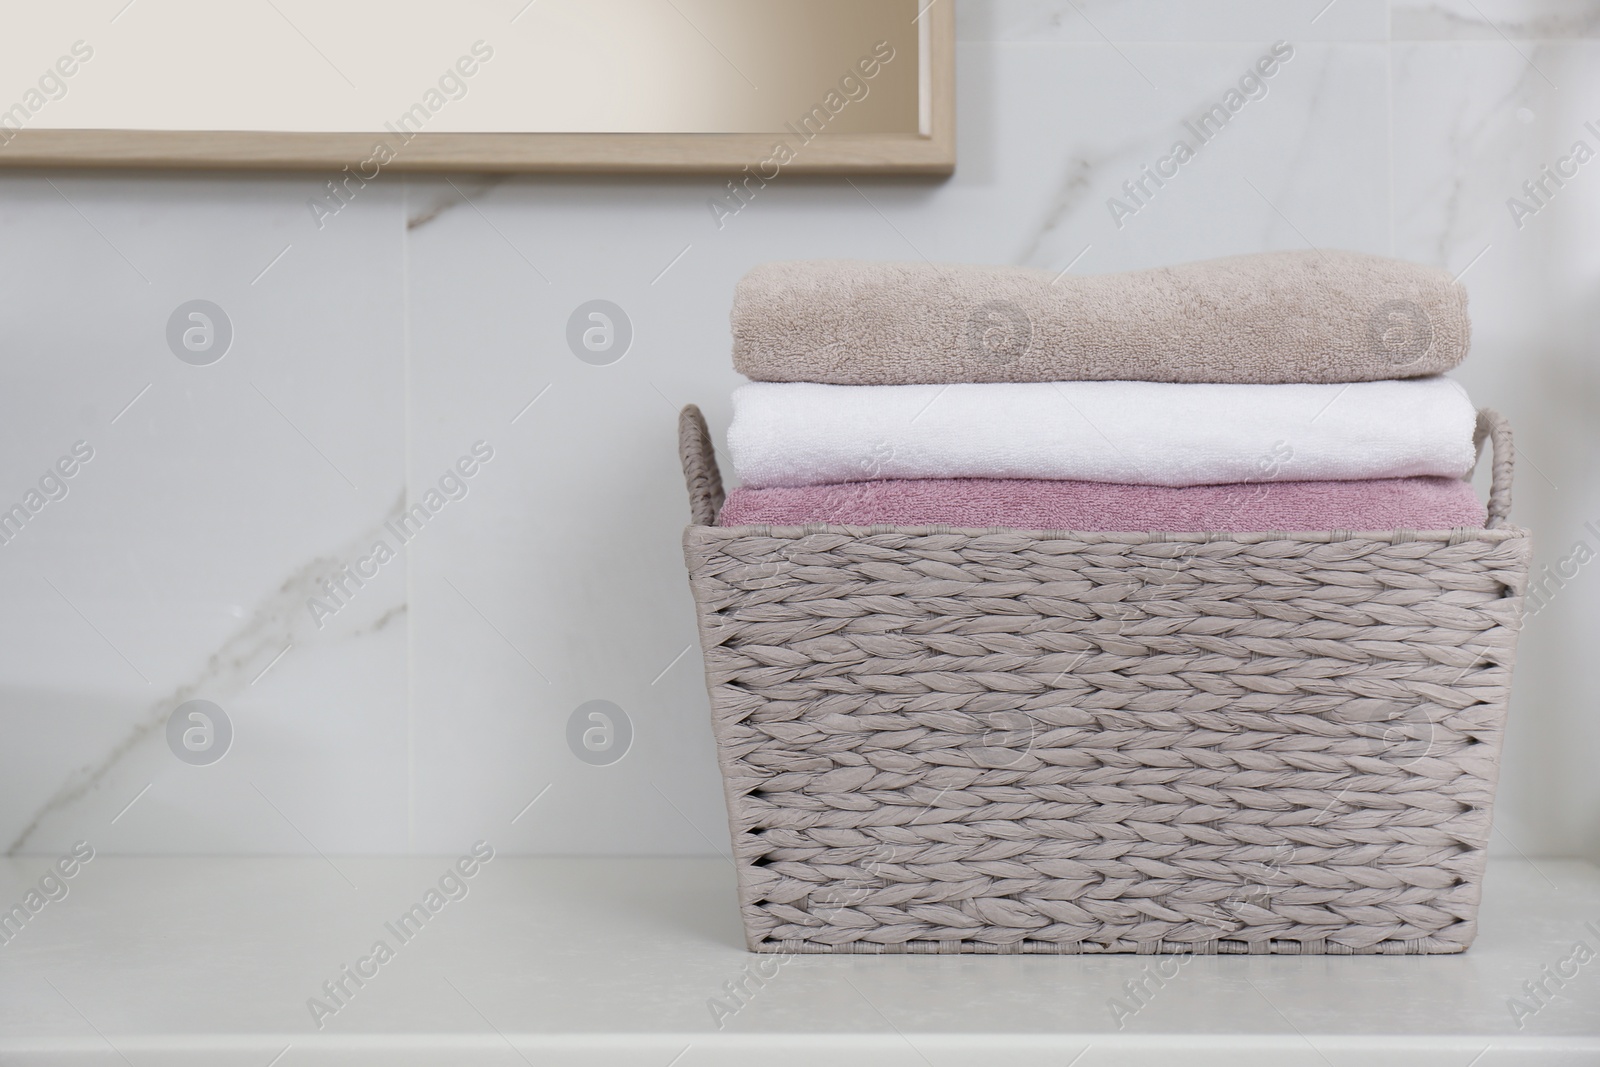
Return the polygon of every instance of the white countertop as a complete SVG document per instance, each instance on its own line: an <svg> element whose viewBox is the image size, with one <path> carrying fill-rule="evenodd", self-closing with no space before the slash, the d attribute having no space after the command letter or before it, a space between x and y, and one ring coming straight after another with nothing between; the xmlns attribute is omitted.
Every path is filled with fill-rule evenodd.
<svg viewBox="0 0 1600 1067"><path fill-rule="evenodd" d="M1422 957L1204 957L1163 963L1164 957L805 956L786 960L743 952L729 864L719 860L493 858L403 942L390 927L450 869L452 858L126 858L95 856L0 948L0 1064L248 1065L377 1064L636 1064L647 1067L747 1064L911 1065L1018 1064L1086 1067L1150 1063L1492 1067L1515 1063L1600 1064L1600 957L1578 963L1572 952L1580 940L1600 954L1600 869L1574 861L1494 862L1487 879L1477 944L1463 955ZM0 907L16 903L52 868L50 856L0 860ZM347 965L373 972L337 1009L321 988ZM754 963L776 974L738 1003L723 988ZM1562 970L1573 975L1538 1004L1522 985ZM1150 982L1141 1007L1123 989L1149 966L1174 977ZM359 964L382 938L394 958ZM307 1000L315 995L326 1005L319 1030ZM1531 1013L1514 1020L1512 998L1522 997ZM1119 1022L1112 997L1130 1010Z"/></svg>

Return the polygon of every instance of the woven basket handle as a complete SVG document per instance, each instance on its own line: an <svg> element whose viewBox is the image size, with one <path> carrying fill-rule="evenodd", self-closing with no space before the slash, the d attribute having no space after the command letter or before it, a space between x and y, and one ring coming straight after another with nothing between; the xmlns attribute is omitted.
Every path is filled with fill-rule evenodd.
<svg viewBox="0 0 1600 1067"><path fill-rule="evenodd" d="M681 409L679 420L679 452L690 500L692 524L707 526L714 525L724 500L724 491L712 443L705 419L697 406L690 404Z"/></svg>
<svg viewBox="0 0 1600 1067"><path fill-rule="evenodd" d="M1494 529L1505 524L1510 512L1514 448L1510 425L1504 417L1491 409L1483 408L1478 411L1473 445L1480 453L1485 439L1490 441L1492 449L1491 487L1487 508L1487 528Z"/></svg>

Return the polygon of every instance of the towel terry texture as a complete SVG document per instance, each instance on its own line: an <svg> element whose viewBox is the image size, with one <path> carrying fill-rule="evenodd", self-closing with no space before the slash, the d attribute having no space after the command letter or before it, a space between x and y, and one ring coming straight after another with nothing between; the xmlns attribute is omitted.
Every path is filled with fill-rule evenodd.
<svg viewBox="0 0 1600 1067"><path fill-rule="evenodd" d="M731 314L735 369L756 381L875 385L1113 380L1278 384L1368 381L1433 375L1455 367L1466 355L1470 334L1465 287L1437 268L1362 253L1285 250L1115 274L1079 276L1021 267L827 260L778 262L756 266L737 285Z"/></svg>
<svg viewBox="0 0 1600 1067"><path fill-rule="evenodd" d="M1485 510L1468 482L1446 478L1422 477L1355 481L1292 481L1183 487L1040 480L957 479L894 480L762 489L737 488L728 495L718 523L723 526L881 525L1131 532L1199 532L1343 530L1443 530L1484 525Z"/></svg>
<svg viewBox="0 0 1600 1067"><path fill-rule="evenodd" d="M944 478L1052 479L1176 486L1283 480L1349 480L1417 476L1461 477L1473 469L1475 411L1463 388L1447 378L1334 385L1246 385L1089 382L883 386L753 383L736 389L727 440L735 472L743 485L758 488L887 479Z"/></svg>

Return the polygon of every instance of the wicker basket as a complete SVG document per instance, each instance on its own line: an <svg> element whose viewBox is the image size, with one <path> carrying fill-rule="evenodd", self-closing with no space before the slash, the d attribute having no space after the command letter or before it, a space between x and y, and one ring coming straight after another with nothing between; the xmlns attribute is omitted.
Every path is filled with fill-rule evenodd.
<svg viewBox="0 0 1600 1067"><path fill-rule="evenodd" d="M1477 439L1494 443L1488 527L1444 532L1133 534L931 528L714 526L724 494L702 415L689 406L680 419L680 447L694 515L685 539L749 948L767 952L1143 952L1434 953L1463 951L1473 939L1529 552L1528 532L1508 525L1512 449L1505 420L1481 411Z"/></svg>

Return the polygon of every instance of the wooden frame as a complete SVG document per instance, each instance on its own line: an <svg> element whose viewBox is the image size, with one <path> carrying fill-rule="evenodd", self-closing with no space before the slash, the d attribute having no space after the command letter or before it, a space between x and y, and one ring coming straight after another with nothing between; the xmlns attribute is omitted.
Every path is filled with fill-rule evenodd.
<svg viewBox="0 0 1600 1067"><path fill-rule="evenodd" d="M697 173L734 171L768 157L778 133L713 134L425 133L416 134L385 169L409 171L620 173ZM370 157L375 133L248 132L22 129L0 151L0 167L141 167L164 168L338 169ZM954 0L931 0L920 17L920 133L821 134L783 168L790 173L885 173L947 175L955 167Z"/></svg>

